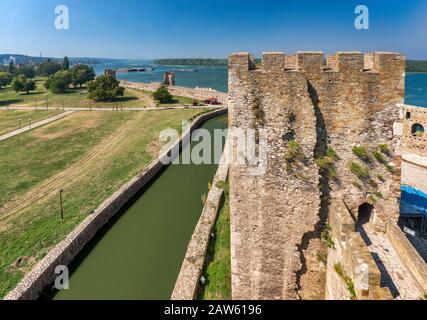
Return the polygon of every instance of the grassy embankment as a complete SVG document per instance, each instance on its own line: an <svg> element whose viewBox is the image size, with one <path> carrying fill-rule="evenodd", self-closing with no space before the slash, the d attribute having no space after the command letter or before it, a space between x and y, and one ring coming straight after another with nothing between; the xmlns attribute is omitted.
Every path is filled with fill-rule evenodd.
<svg viewBox="0 0 427 320"><path fill-rule="evenodd" d="M230 211L229 204L228 183L227 183L220 211L217 218L214 228L215 237L209 245L207 257L207 262L203 272L203 276L206 280L205 285L199 288L198 298L202 300L231 300L231 267L230 244Z"/></svg>
<svg viewBox="0 0 427 320"><path fill-rule="evenodd" d="M96 108L105 108L112 109L116 104L112 102L100 102L96 103L88 98L86 88L69 89L67 93L61 94L56 94L52 93L45 88L44 85L46 78L39 77L35 79L37 87L36 91L28 93L16 93L10 86L2 89L0 89L0 107L12 106L24 106L32 108L36 106L40 108L46 108L46 98L49 108L80 108L89 108L89 106ZM119 107L126 108L143 108L147 106L147 101L130 93L125 91L125 96L118 101Z"/></svg>
<svg viewBox="0 0 427 320"><path fill-rule="evenodd" d="M21 127L27 126L30 118L32 123L48 118L60 113L60 111L46 110L31 111L21 110L0 110L0 135L15 130L19 128L19 120L21 120Z"/></svg>
<svg viewBox="0 0 427 320"><path fill-rule="evenodd" d="M157 156L159 148L158 136L161 130L168 128L180 129L182 120L192 118L203 110L169 110L167 111L137 112L80 112L48 125L23 134L0 143L0 148L8 152L0 152L0 169L2 173L0 177L0 207L7 206L12 209L0 213L0 298L7 294L37 262L41 259L79 223L92 212L117 189L145 167ZM64 207L65 219L61 221L58 192L60 188L64 188ZM47 196L41 196L47 190Z"/></svg>
<svg viewBox="0 0 427 320"><path fill-rule="evenodd" d="M99 108L112 109L116 106L115 102L95 102L87 98L86 88L69 89L68 93L60 94L54 94L47 90L44 86L46 78L35 78L37 86L37 90L28 94L15 92L10 86L5 88L0 89L0 108L10 106L10 107L21 106L32 108L46 108L46 99L49 108ZM120 108L142 108L159 106L160 107L171 107L179 105L192 105L193 99L185 97L174 96L172 102L167 104L161 104L153 100L152 92L148 91L132 89L126 89L124 97L118 100L117 105Z"/></svg>

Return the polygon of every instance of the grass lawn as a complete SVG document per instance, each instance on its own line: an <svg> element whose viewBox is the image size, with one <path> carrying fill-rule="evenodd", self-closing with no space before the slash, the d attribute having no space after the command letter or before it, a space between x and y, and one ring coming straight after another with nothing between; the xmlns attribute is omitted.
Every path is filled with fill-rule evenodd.
<svg viewBox="0 0 427 320"><path fill-rule="evenodd" d="M179 106L186 105L192 106L194 100L193 98L178 96L173 96L173 101L169 103L161 103L157 101L156 102L157 105L161 107L175 106ZM136 91L141 92L147 95L152 99L154 100L153 96L153 92L145 90L139 89L132 89Z"/></svg>
<svg viewBox="0 0 427 320"><path fill-rule="evenodd" d="M14 130L19 128L19 120L21 120L21 127L28 125L28 119L31 119L32 123L36 122L55 115L61 112L60 111L46 110L31 111L21 110L0 110L0 135Z"/></svg>
<svg viewBox="0 0 427 320"><path fill-rule="evenodd" d="M8 153L0 153L0 171L7 173L0 177L0 188L5 193L0 195L2 203L26 192L36 189L39 183L61 171L66 172L71 169L82 167L78 161L90 154L101 145L107 146L89 158L84 165L88 169L82 174L74 175L69 172L70 180L64 180L64 205L65 219L61 221L59 213L58 192L53 193L13 215L5 218L0 217L0 298L4 297L21 280L23 276L78 224L116 190L150 163L157 155L160 147L158 138L161 130L168 127L180 129L181 121L192 118L203 110L168 110L166 111L132 112L81 112L49 125L11 139L0 145ZM120 135L115 134L120 131Z"/></svg>
<svg viewBox="0 0 427 320"><path fill-rule="evenodd" d="M215 237L209 245L207 257L207 262L203 272L206 282L204 286L200 286L198 294L198 298L201 300L231 300L231 269L230 236L230 220L229 197L227 190L224 195L224 199L214 228Z"/></svg>
<svg viewBox="0 0 427 320"><path fill-rule="evenodd" d="M0 108L8 106L27 106L33 108L36 106L40 108L46 108L46 99L49 108L80 108L89 108L89 106L100 108L113 108L116 104L109 102L95 102L87 98L87 93L85 88L81 89L70 89L67 93L61 94L54 94L44 88L44 84L47 78L35 78L37 86L37 90L28 94L15 92L10 86L2 89L0 89ZM142 108L147 107L147 99L142 99L140 97L125 90L125 96L119 100L118 105L123 108Z"/></svg>

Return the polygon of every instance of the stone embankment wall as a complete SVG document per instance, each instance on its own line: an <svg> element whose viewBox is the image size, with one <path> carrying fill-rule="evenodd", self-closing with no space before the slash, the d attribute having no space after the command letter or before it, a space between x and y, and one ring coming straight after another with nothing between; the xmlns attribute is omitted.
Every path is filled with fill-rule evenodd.
<svg viewBox="0 0 427 320"><path fill-rule="evenodd" d="M228 99L227 93L225 93L211 89L199 88L190 88L178 86L168 86L168 89L171 94L177 96L182 96L192 98L201 101L212 98L218 99L223 105L227 105ZM151 91L156 91L161 85L161 83L155 83L157 82L149 83L138 83L136 82L120 81L121 86L136 89Z"/></svg>
<svg viewBox="0 0 427 320"><path fill-rule="evenodd" d="M212 239L211 234L216 221L224 191L217 187L217 183L222 181L226 182L228 174L228 141L224 148L224 152L210 190L202 213L191 239L176 283L171 298L173 300L191 300L195 299L199 285L200 277L202 273L210 240Z"/></svg>
<svg viewBox="0 0 427 320"><path fill-rule="evenodd" d="M420 125L426 130L427 130L427 108L405 105L403 105L403 127L402 156L402 184L407 185L427 193L427 131L423 133L417 133L413 132L414 127Z"/></svg>
<svg viewBox="0 0 427 320"><path fill-rule="evenodd" d="M300 52L291 56L280 53L265 53L260 67L254 65L254 59L247 53L234 54L229 57L229 92L230 126L242 129L252 129L258 132L267 130L265 174L257 177L251 174L253 168L250 164L230 166L232 250L232 281L233 299L281 299L300 298L304 277L308 275L319 249L317 244L321 228L325 223L330 199L342 199L357 218L359 206L370 201L375 208L374 222L382 231L390 220L396 221L398 217L398 200L400 193L400 157L398 151L400 137L396 130L401 122L398 104L404 103L405 58L396 53L380 52L365 55L359 52L340 52L325 59L322 52ZM351 150L356 146L364 146L371 156L381 144L387 145L389 150L382 161L362 162ZM329 147L336 153L332 171L317 167L314 160L324 158ZM361 182L350 168L351 161L357 162L365 168L369 176ZM302 152L290 168L288 159L292 140L298 144ZM370 200L373 194L377 194L375 201ZM260 141L255 148L264 147ZM232 141L236 148L240 142Z"/></svg>
<svg viewBox="0 0 427 320"><path fill-rule="evenodd" d="M354 298L361 300L394 300L389 289L380 287L381 281L381 273L376 264L360 233L356 232L356 225L343 201L339 200L333 200L330 207L329 216L329 221L331 229L331 237L333 241L334 247L329 249L328 258L326 288L326 294L325 298L328 300L348 300ZM345 275L349 277L354 285L356 297L353 297L347 285L335 269L337 265L340 265Z"/></svg>
<svg viewBox="0 0 427 320"><path fill-rule="evenodd" d="M394 248L398 254L403 263L407 269L412 275L416 281L421 291L427 294L427 265L422 257L418 253L404 234L399 227L391 223L387 225L387 235Z"/></svg>
<svg viewBox="0 0 427 320"><path fill-rule="evenodd" d="M5 298L5 300L34 300L38 298L43 289L47 287L54 282L54 279L58 276L55 272L55 268L60 265L68 265L103 226L133 197L164 167L162 159L170 152L165 152L155 160L143 171L124 185L109 198L105 201L89 216L70 233L66 238L47 254L47 256L30 271L18 285L15 289L10 292ZM183 141L188 142L188 138L192 131L207 120L227 112L227 109L221 109L200 116L195 119L189 129L184 132L180 140L175 143L182 145ZM178 150L176 145L170 148L170 151Z"/></svg>

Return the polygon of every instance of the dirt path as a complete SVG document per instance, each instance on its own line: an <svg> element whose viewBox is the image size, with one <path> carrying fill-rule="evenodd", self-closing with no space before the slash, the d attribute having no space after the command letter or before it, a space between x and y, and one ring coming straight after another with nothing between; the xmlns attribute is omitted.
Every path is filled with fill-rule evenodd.
<svg viewBox="0 0 427 320"><path fill-rule="evenodd" d="M130 88L126 88L126 90L127 90L140 98L140 100L144 101L148 107L152 108L156 107L156 104L154 100L152 99L146 94Z"/></svg>
<svg viewBox="0 0 427 320"><path fill-rule="evenodd" d="M56 121L74 113L76 111L66 111L68 112L61 113L57 115L47 118L44 119L34 123L30 126L28 125L20 129L19 129L0 135L0 141L3 141L23 133L34 129L50 123Z"/></svg>
<svg viewBox="0 0 427 320"><path fill-rule="evenodd" d="M144 113L136 113L134 117L128 121L114 132L114 133L107 137L94 148L82 159L65 170L54 176L46 180L15 201L9 202L0 208L0 225L5 223L8 218L31 205L36 203L45 198L56 193L70 185L75 179L89 171L95 159L102 158L109 153L126 138L129 132L137 123L141 117L145 116Z"/></svg>

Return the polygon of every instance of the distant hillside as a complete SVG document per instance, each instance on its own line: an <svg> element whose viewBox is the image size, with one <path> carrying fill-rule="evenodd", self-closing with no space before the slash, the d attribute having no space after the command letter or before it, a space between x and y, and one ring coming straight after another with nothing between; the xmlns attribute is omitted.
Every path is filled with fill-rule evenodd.
<svg viewBox="0 0 427 320"><path fill-rule="evenodd" d="M228 66L228 59L197 58L178 58L176 59L158 59L154 61L155 64L162 65L182 65L203 66ZM408 60L406 70L408 72L427 72L427 61ZM254 63L258 64L261 62L260 59L256 59Z"/></svg>
<svg viewBox="0 0 427 320"><path fill-rule="evenodd" d="M50 59L51 61L62 62L63 58L41 57L36 57L24 55L16 54L0 54L0 65L4 63L5 61L9 61L10 57L14 57L17 64L38 64ZM114 59L97 58L77 57L70 57L69 60L71 64L87 64L91 65L106 62L117 61Z"/></svg>
<svg viewBox="0 0 427 320"><path fill-rule="evenodd" d="M412 60L408 60L407 62L406 71L409 72L426 72L427 74L427 61Z"/></svg>
<svg viewBox="0 0 427 320"><path fill-rule="evenodd" d="M225 59L221 59L201 58L178 58L176 59L158 59L154 61L155 64L162 65L181 65L202 66L227 66L229 60Z"/></svg>

